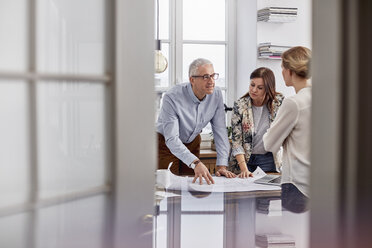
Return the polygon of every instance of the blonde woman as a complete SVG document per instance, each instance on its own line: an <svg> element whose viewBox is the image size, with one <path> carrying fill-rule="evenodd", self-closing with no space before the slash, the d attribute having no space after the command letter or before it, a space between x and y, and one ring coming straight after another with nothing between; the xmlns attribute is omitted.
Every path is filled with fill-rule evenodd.
<svg viewBox="0 0 372 248"><path fill-rule="evenodd" d="M310 76L310 71L309 67L311 58L311 51L307 48L299 46L290 49L282 54L282 73L286 86L295 88L296 95L286 98L277 114L276 118L263 138L264 146L267 151L276 152L283 145L282 184L282 206L294 212L301 212L307 209L307 204L309 197L310 156L310 132L311 110L311 86L309 82Z"/></svg>

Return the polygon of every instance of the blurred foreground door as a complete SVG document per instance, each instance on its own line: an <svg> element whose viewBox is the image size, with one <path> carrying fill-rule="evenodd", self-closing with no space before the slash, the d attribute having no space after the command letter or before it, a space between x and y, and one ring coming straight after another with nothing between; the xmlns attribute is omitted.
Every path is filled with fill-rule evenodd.
<svg viewBox="0 0 372 248"><path fill-rule="evenodd" d="M24 248L43 247L88 247L92 248L129 247L152 247L153 178L155 165L153 54L154 13L152 1L138 0L0 0L0 206L0 247Z"/></svg>
<svg viewBox="0 0 372 248"><path fill-rule="evenodd" d="M117 156L116 195L117 199L115 220L116 238L116 247L152 247L152 227L154 176L156 162L155 155L155 142L154 113L155 109L154 74L154 1L140 0L117 0L116 39L117 43L116 60L117 64L116 71L116 105L117 121L116 132Z"/></svg>

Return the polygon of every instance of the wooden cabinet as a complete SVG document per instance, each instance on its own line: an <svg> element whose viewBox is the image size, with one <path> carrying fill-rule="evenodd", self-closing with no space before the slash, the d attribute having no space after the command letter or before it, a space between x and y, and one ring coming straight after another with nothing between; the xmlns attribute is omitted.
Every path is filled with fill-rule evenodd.
<svg viewBox="0 0 372 248"><path fill-rule="evenodd" d="M200 150L200 159L206 166L209 170L211 174L214 174L216 170L216 159L217 155L216 151L210 150Z"/></svg>
<svg viewBox="0 0 372 248"><path fill-rule="evenodd" d="M207 150L201 149L200 152L200 159L206 166L212 175L213 173L214 175L216 168L216 159L217 155L216 151L211 150ZM184 176L193 176L194 174L194 170L190 168L181 162L178 162L182 165L179 168L179 175Z"/></svg>

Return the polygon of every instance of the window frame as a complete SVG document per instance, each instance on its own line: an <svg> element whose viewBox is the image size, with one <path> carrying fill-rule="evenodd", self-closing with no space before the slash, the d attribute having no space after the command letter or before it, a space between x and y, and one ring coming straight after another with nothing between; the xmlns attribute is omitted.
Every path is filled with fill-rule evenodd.
<svg viewBox="0 0 372 248"><path fill-rule="evenodd" d="M159 98L160 98L163 93L175 85L183 83L183 44L200 44L221 45L225 45L225 62L226 82L225 87L220 87L221 91L225 91L226 101L225 103L229 106L233 104L235 97L235 87L236 89L235 77L236 71L235 66L236 50L235 46L236 28L235 26L236 22L236 2L233 0L225 0L226 7L225 10L225 41L210 40L206 41L202 40L183 40L183 0L175 1L169 0L169 39L163 39L161 43L167 43L169 46L169 56L168 60L169 70L169 83L168 87L163 87L155 86L155 90Z"/></svg>

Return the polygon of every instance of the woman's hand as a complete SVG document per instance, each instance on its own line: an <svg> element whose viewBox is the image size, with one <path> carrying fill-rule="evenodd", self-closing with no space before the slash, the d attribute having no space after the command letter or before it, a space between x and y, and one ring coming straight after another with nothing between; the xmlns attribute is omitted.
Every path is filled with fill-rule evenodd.
<svg viewBox="0 0 372 248"><path fill-rule="evenodd" d="M251 173L248 169L244 169L240 171L242 172L239 174L238 175L239 178L244 178L253 177L253 173Z"/></svg>
<svg viewBox="0 0 372 248"><path fill-rule="evenodd" d="M236 176L235 174L231 172L226 169L226 166L217 166L217 170L215 174L217 176L225 176L227 178L235 178Z"/></svg>

